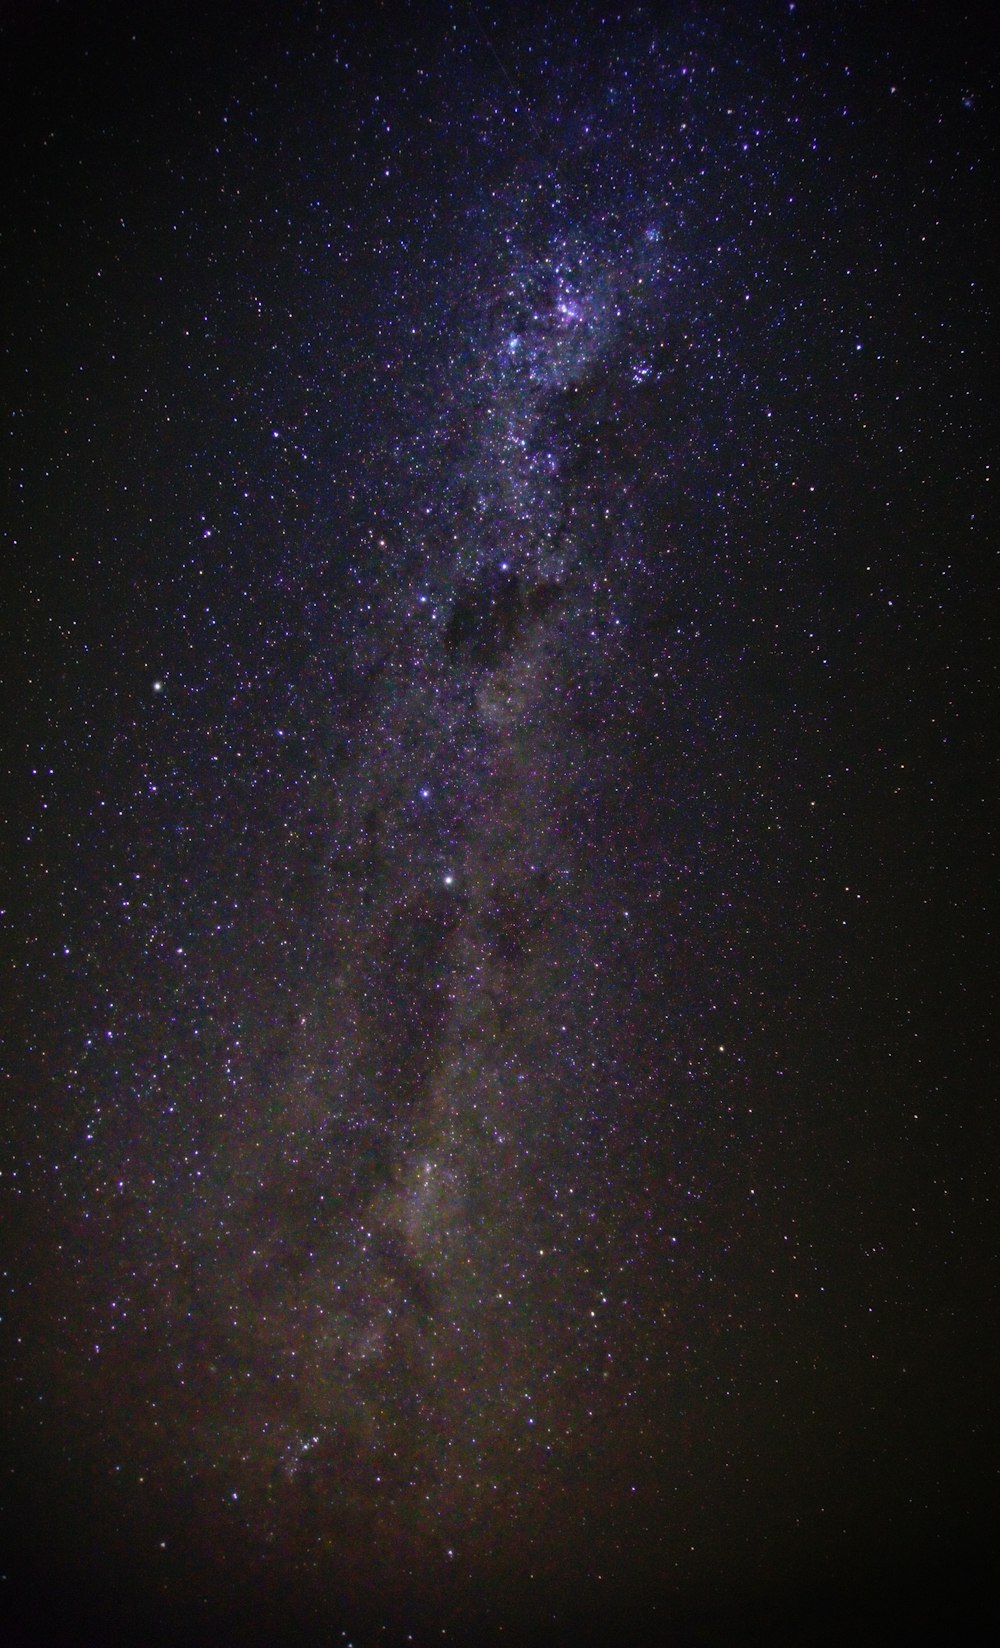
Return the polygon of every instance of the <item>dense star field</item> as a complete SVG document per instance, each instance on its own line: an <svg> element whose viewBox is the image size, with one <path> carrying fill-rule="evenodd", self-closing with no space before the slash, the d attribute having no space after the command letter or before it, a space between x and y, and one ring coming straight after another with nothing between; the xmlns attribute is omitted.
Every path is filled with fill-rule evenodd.
<svg viewBox="0 0 1000 1648"><path fill-rule="evenodd" d="M5 18L3 276L7 429L5 1068L2 1177L3 1625L12 1643L879 1643L924 1621L945 1642L982 1623L995 1478L996 1240L988 850L994 571L996 64L975 12L878 3L594 8L60 5L51 0Z"/></svg>

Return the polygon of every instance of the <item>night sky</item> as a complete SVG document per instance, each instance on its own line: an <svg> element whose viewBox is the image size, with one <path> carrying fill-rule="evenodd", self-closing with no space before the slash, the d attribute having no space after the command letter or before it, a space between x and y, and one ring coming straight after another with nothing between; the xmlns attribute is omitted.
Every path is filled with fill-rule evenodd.
<svg viewBox="0 0 1000 1648"><path fill-rule="evenodd" d="M1 20L4 792L0 1633L19 1648L175 1643L824 1645L930 1638L960 1644L985 1623L997 1462L996 983L990 978L996 650L996 67L987 8L833 3L631 6L93 4L22 0Z"/></svg>

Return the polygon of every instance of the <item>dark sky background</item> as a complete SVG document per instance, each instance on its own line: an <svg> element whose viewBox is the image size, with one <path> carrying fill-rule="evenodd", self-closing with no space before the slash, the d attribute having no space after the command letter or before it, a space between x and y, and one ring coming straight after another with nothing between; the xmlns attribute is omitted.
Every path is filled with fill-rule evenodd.
<svg viewBox="0 0 1000 1648"><path fill-rule="evenodd" d="M0 19L4 478L4 810L0 1621L12 1644L216 1642L818 1644L930 1637L959 1644L987 1625L996 1500L995 575L997 65L987 8L821 3L632 7L27 4Z"/></svg>

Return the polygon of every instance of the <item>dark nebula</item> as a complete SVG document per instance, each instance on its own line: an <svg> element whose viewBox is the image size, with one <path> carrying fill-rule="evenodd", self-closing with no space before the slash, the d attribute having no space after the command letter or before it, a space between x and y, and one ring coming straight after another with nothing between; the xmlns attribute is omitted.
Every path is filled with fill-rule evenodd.
<svg viewBox="0 0 1000 1648"><path fill-rule="evenodd" d="M3 290L8 324L7 848L1 1629L10 1643L810 1644L972 1640L985 1630L995 1482L995 1072L989 938L994 556L996 66L973 10L830 3L631 7L59 4L43 0L4 16Z"/></svg>

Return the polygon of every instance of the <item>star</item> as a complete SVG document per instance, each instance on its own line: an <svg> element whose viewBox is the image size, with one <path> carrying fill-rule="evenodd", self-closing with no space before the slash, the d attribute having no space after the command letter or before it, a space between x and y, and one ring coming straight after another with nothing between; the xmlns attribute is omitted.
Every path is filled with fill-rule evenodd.
<svg viewBox="0 0 1000 1648"><path fill-rule="evenodd" d="M988 357L994 177L985 32L971 15L845 7L629 8L382 7L367 16L273 7L268 29L209 0L178 27L157 8L68 8L5 28L5 197L12 623L9 818L18 870L3 912L11 1025L4 1120L6 1578L14 1639L138 1640L423 1643L794 1640L869 1632L977 1640L970 1607L991 1513L989 1402L991 1249L991 1004L982 984L995 865L985 837L992 409Z"/></svg>

